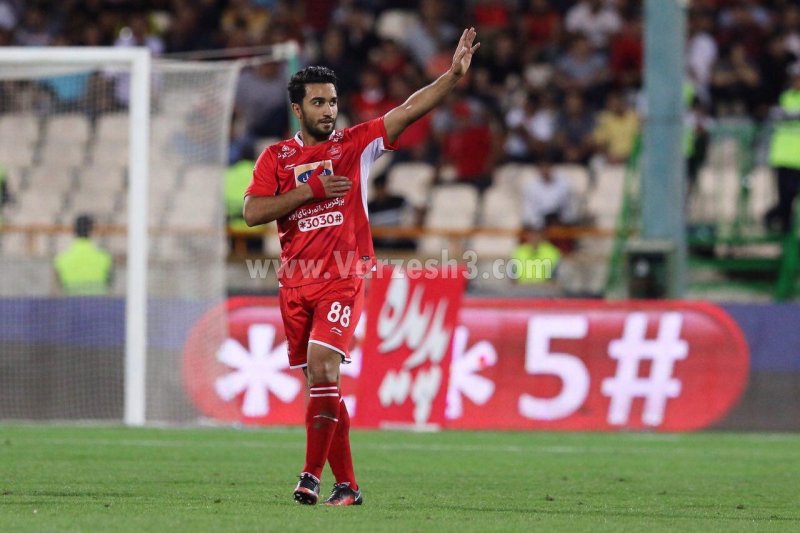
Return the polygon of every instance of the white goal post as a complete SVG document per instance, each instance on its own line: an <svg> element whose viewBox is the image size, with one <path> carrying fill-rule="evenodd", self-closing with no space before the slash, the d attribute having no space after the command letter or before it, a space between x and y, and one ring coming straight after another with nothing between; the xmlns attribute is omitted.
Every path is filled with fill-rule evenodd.
<svg viewBox="0 0 800 533"><path fill-rule="evenodd" d="M145 423L146 352L147 340L147 252L148 248L147 213L149 157L151 52L144 47L128 48L88 47L84 48L58 47L47 48L33 47L8 47L0 49L0 69L9 67L52 66L66 67L93 64L104 67L110 66L127 68L130 72L130 110L129 131L130 147L128 160L129 178L128 213L128 266L126 312L124 384L124 421L126 425L139 426Z"/></svg>

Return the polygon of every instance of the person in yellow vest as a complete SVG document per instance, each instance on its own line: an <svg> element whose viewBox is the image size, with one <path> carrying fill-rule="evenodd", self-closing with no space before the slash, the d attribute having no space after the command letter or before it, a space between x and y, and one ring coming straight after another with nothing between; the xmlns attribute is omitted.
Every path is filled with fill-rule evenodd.
<svg viewBox="0 0 800 533"><path fill-rule="evenodd" d="M765 216L765 221L768 227L772 229L777 224L780 230L785 233L790 232L792 227L792 204L800 189L800 63L796 63L790 69L791 82L789 88L781 94L779 101L779 108L774 111L773 117L775 125L769 152L769 165L775 169L777 179L778 197L777 205L768 211Z"/></svg>
<svg viewBox="0 0 800 533"><path fill-rule="evenodd" d="M245 238L247 252L261 252L263 247L262 228L247 226L243 218L243 209L245 192L252 178L255 164L255 153L252 145L247 145L241 148L238 161L232 164L226 169L224 177L224 198L227 224L229 229L240 234L250 234L254 236Z"/></svg>
<svg viewBox="0 0 800 533"><path fill-rule="evenodd" d="M512 252L512 260L516 262L515 268L519 274L515 282L522 285L540 284L555 281L555 272L561 257L561 252L557 247L545 239L541 229L533 225L526 225L523 229L521 244Z"/></svg>
<svg viewBox="0 0 800 533"><path fill-rule="evenodd" d="M110 254L95 244L90 238L94 223L92 218L87 215L80 215L75 222L75 238L68 248L57 255L53 262L57 278L64 293L71 296L103 295L107 293L111 282L112 266L112 259Z"/></svg>

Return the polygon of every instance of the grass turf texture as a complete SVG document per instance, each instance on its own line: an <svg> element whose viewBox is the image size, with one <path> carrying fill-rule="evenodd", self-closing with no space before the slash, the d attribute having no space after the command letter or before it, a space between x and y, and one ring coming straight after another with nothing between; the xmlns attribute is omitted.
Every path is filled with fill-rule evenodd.
<svg viewBox="0 0 800 533"><path fill-rule="evenodd" d="M352 437L357 470L366 501L362 507L338 508L299 506L291 497L303 456L303 433L298 429L270 430L200 429L135 429L111 427L61 427L42 425L0 425L0 531L262 531L470 531L771 530L800 530L800 434L617 434L466 432L422 433L358 431ZM334 480L327 467L323 477L323 498L329 492Z"/></svg>

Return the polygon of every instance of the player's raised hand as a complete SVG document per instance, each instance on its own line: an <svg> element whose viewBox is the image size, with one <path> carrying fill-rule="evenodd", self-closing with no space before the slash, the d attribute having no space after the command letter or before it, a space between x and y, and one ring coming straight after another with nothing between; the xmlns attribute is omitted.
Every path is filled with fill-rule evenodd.
<svg viewBox="0 0 800 533"><path fill-rule="evenodd" d="M345 196L352 186L351 180L345 176L327 175L329 176L320 176L320 180L324 187L326 198L336 198Z"/></svg>
<svg viewBox="0 0 800 533"><path fill-rule="evenodd" d="M471 63L474 52L480 47L480 42L473 44L476 37L476 31L472 26L463 32L460 39L453 57L453 62L450 70L457 76L463 76L468 70Z"/></svg>

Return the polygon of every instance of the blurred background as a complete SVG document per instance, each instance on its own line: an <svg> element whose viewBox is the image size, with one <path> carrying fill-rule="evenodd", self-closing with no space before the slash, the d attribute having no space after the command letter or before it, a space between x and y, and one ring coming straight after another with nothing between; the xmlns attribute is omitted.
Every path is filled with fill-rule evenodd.
<svg viewBox="0 0 800 533"><path fill-rule="evenodd" d="M247 233L238 213L253 160L267 144L292 135L285 89L289 69L317 63L333 68L340 78L340 128L381 115L447 69L462 27L476 26L482 45L469 76L442 107L422 119L401 137L400 150L379 160L370 195L377 244L383 257L440 256L443 246L458 258L465 249L477 251L480 269L495 259L515 257L521 243L547 241L560 264L553 280L478 279L469 285L472 292L526 291L551 295L600 297L631 292L624 241L641 224L637 185L641 161L640 138L643 115L643 7L639 1L621 0L498 0L393 2L385 0L283 2L278 0L130 1L82 1L48 2L4 0L0 1L0 46L147 46L155 57L214 60L249 59L238 76L221 184L224 194L219 206L207 200L187 207L167 200L181 194L182 176L168 179L150 207L165 230L193 217L225 215L228 238L226 288L230 293L275 292L275 279L250 279L242 257L276 257L279 250L274 228ZM767 300L792 298L796 269L785 253L786 216L777 210L779 195L768 152L775 125L771 113L791 81L791 69L800 53L800 7L790 1L696 0L688 7L684 74L685 114L684 152L687 196L685 208L690 256L689 295L719 299ZM0 87L3 132L29 131L24 151L4 141L2 188L3 253L41 259L40 277L32 281L44 294L59 289L47 270L54 256L69 243L73 223L80 213L93 216L100 244L112 254L120 270L114 292L124 278L125 246L106 225L119 223L125 191L124 158L108 157L108 133L127 106L126 78L96 72L82 76L52 77L42 81L7 80ZM77 146L66 183L86 182L96 173L115 176L99 197L86 206L70 186L50 200L47 212L30 213L48 156L64 145ZM271 46L291 40L301 45L297 62L269 61ZM160 252L164 259L190 245L180 238ZM635 290L665 293L656 280L645 281Z"/></svg>
<svg viewBox="0 0 800 533"><path fill-rule="evenodd" d="M779 345L753 346L751 334L766 326L792 346L795 305L765 305L795 300L799 261L793 202L800 185L800 62L800 6L790 0L694 0L685 3L684 73L671 79L681 96L681 155L675 160L685 201L663 200L682 222L687 256L673 246L639 240L648 215L643 207L644 131L647 117L644 5L638 0L296 0L63 0L0 0L0 47L148 47L153 57L148 210L148 416L165 420L191 420L197 413L183 391L184 343L201 315L235 295L276 295L275 271L255 272L252 261L279 257L275 224L250 230L241 219L242 197L258 155L267 145L293 135L286 90L287 78L299 67L315 64L333 67L339 78L340 128L380 116L448 69L462 28L475 25L481 45L468 75L443 105L417 122L400 138L398 150L379 159L370 177L370 214L379 258L461 258L473 251L478 274L466 285L469 296L607 299L688 297L724 303L745 331L763 380L756 383L744 426L798 427L796 412L757 422L777 398L796 393L799 366L792 350L769 362ZM66 67L31 65L0 70L0 343L4 348L6 417L120 417L125 306L128 295L129 106L131 97L129 73L104 64ZM554 275L511 275L493 270L497 260L550 260ZM58 383L70 360L39 366L54 353L79 354L92 372ZM227 335L229 325L222 316L203 324L211 346ZM685 268L685 291L671 282ZM790 372L767 386L774 372Z"/></svg>

